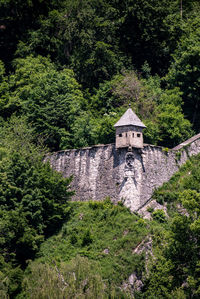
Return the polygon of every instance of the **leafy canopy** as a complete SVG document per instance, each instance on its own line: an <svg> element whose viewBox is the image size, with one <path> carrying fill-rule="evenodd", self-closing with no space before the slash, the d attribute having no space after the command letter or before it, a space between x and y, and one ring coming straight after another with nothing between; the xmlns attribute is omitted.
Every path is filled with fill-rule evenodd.
<svg viewBox="0 0 200 299"><path fill-rule="evenodd" d="M52 170L49 164L43 162L44 152L40 146L36 147L32 142L32 132L27 129L26 124L24 120L15 118L9 123L7 127L1 127L1 137L0 146L1 150L0 165L0 198L1 230L0 249L7 262L12 261L12 257L16 258L17 263L24 265L25 261L34 256L45 237L53 233L67 216L69 211L68 206L68 200L73 193L68 190L71 178L65 179L58 173Z"/></svg>
<svg viewBox="0 0 200 299"><path fill-rule="evenodd" d="M71 148L72 144L70 136L74 121L81 111L81 105L83 105L83 96L78 84L75 79L72 71L67 69L57 71L55 65L51 63L49 59L40 56L38 57L30 56L24 59L19 59L15 60L15 73L9 77L9 97L8 95L5 102L4 98L0 100L1 104L0 116L9 118L14 112L20 115L26 115L28 123L31 123L34 133L41 136L47 146L54 150L59 150L64 142L65 147Z"/></svg>

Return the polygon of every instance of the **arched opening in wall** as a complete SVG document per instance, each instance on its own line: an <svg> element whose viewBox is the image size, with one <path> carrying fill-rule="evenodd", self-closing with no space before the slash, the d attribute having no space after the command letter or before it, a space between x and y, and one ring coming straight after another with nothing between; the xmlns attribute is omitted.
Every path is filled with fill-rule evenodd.
<svg viewBox="0 0 200 299"><path fill-rule="evenodd" d="M141 137L141 134L139 133L137 133L137 137Z"/></svg>
<svg viewBox="0 0 200 299"><path fill-rule="evenodd" d="M122 137L122 133L121 134L120 132L119 137Z"/></svg>

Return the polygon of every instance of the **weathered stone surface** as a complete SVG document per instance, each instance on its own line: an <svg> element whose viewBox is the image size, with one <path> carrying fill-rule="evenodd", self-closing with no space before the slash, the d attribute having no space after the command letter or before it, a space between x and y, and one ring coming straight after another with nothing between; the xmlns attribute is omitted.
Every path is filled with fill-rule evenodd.
<svg viewBox="0 0 200 299"><path fill-rule="evenodd" d="M130 275L127 281L126 281L122 284L122 288L121 289L126 291L130 291L129 292L133 297L134 299L134 294L137 290L137 292L141 291L142 287L143 287L143 283L142 280L139 279L135 273L134 273Z"/></svg>
<svg viewBox="0 0 200 299"><path fill-rule="evenodd" d="M47 157L53 168L60 172L66 177L72 175L74 176L72 188L76 190L76 194L73 200L101 200L108 196L115 202L119 200L123 200L125 205L133 211L137 211L145 205L151 197L154 189L160 186L171 178L171 177L188 158L190 156L200 153L200 133L176 148L167 151L161 147L149 145L144 145L144 149L134 149L130 153L127 148L116 149L114 144L103 145L74 150L61 151L53 154Z"/></svg>
<svg viewBox="0 0 200 299"><path fill-rule="evenodd" d="M130 146L132 147L139 148L143 148L143 128L134 126L124 126L122 127L117 127L116 130L116 148L121 148L125 147L125 148Z"/></svg>

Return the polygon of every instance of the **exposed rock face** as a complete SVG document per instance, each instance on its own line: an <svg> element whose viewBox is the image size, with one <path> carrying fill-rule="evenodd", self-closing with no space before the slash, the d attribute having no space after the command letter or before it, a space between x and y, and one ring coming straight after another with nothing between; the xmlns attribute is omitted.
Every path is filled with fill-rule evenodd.
<svg viewBox="0 0 200 299"><path fill-rule="evenodd" d="M141 291L142 287L143 287L143 283L142 280L139 279L135 273L134 273L130 275L127 281L123 283L122 288L122 289L126 291L127 289L132 295L134 299L134 294L137 290L137 292Z"/></svg>
<svg viewBox="0 0 200 299"><path fill-rule="evenodd" d="M72 187L76 190L76 194L73 200L101 200L108 196L115 202L119 200L123 200L125 205L133 211L140 209L151 197L154 189L170 179L171 177L188 158L190 156L200 153L200 133L172 150L167 151L161 147L149 145L144 145L144 149L133 149L130 153L127 148L116 149L114 144L102 145L82 149L61 151L48 156L45 160L49 160L53 168L60 172L66 177L73 175L74 177Z"/></svg>

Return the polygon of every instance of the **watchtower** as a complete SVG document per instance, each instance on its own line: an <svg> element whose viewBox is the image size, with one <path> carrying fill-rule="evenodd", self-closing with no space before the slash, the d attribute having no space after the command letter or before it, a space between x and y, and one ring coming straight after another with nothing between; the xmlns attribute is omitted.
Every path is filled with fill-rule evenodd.
<svg viewBox="0 0 200 299"><path fill-rule="evenodd" d="M114 126L116 129L116 148L126 148L124 147L133 148L131 147L138 148L143 148L143 129L146 127L142 122L132 110L130 107L123 115L120 119Z"/></svg>

